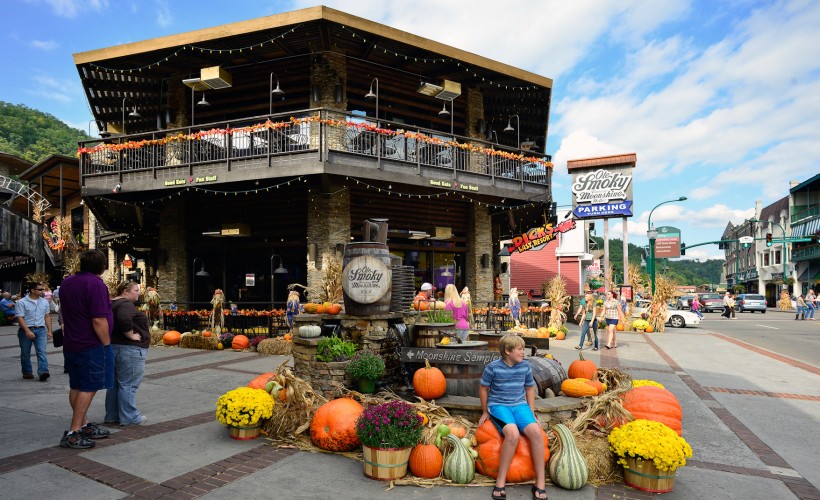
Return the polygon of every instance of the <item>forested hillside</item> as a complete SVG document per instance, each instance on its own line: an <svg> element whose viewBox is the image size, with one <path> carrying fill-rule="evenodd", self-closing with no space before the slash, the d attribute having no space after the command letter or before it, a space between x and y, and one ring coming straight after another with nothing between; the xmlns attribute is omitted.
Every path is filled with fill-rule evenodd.
<svg viewBox="0 0 820 500"><path fill-rule="evenodd" d="M70 127L53 116L30 108L24 105L16 105L0 101L0 151L20 157L35 163L52 154L75 155L78 141L90 138L84 131Z"/></svg>
<svg viewBox="0 0 820 500"><path fill-rule="evenodd" d="M668 259L668 267L665 259L659 259L656 266L656 275L665 272L675 280L678 285L688 285L699 286L705 284L715 284L719 282L724 261L720 259L711 259L704 262L697 262L693 260L679 259ZM622 281L623 255L623 243L621 239L609 239L609 246L610 260L619 282ZM629 243L629 262L633 265L640 266L643 248ZM603 249L603 238L592 236L599 249Z"/></svg>

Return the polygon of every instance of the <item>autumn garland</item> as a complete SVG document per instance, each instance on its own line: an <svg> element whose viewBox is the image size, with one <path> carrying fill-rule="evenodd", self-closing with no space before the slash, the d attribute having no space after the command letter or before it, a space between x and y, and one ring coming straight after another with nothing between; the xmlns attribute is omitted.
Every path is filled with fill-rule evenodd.
<svg viewBox="0 0 820 500"><path fill-rule="evenodd" d="M321 123L328 126L372 132L387 137L403 137L428 144L456 148L467 151L513 160L517 160L542 165L546 168L552 168L553 164L540 158L477 146L471 144L441 139L417 132L402 130L394 130L378 127L372 124L330 119L322 119L317 115L302 118L290 117L289 121L274 122L267 120L263 123L237 128L216 128L189 134L180 133L157 139L149 139L119 143L107 143L99 144L91 148L78 148L77 157L86 154L92 154L106 151L115 152L139 149L148 146L163 145L175 142L198 140L219 135L227 135L251 133L263 130L278 130L295 125L307 123Z"/></svg>

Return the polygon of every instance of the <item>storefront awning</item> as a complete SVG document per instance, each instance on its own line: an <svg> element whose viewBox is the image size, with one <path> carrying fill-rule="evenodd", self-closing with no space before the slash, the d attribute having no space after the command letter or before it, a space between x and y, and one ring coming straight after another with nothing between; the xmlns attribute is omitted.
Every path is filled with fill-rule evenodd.
<svg viewBox="0 0 820 500"><path fill-rule="evenodd" d="M793 237L806 237L814 234L820 231L820 218L817 218L792 226L791 231Z"/></svg>
<svg viewBox="0 0 820 500"><path fill-rule="evenodd" d="M800 274L797 281L803 283L807 282L814 283L820 281L820 270L817 269L813 270L808 268ZM814 275L809 280L810 272Z"/></svg>

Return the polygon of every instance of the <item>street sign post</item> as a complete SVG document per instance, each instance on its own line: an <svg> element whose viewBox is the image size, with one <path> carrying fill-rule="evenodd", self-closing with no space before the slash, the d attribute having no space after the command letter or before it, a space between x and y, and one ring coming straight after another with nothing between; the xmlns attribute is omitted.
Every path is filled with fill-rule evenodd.
<svg viewBox="0 0 820 500"><path fill-rule="evenodd" d="M680 257L680 230L681 229L669 226L663 226L657 228L658 235L655 241L655 258L675 258Z"/></svg>

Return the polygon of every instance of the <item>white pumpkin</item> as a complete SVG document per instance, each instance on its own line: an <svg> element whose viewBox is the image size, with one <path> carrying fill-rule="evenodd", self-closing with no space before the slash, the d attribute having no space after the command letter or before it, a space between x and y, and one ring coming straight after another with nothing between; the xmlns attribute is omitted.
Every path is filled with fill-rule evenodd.
<svg viewBox="0 0 820 500"><path fill-rule="evenodd" d="M315 338L320 336L322 331L321 327L317 325L305 325L299 327L298 331L300 337L305 338Z"/></svg>

